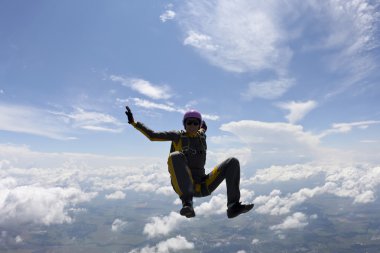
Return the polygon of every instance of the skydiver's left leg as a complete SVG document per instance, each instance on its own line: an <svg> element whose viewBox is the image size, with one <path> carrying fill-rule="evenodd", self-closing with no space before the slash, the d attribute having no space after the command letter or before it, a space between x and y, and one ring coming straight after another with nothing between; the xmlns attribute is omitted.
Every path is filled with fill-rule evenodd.
<svg viewBox="0 0 380 253"><path fill-rule="evenodd" d="M226 180L227 194L227 207L228 205L227 214L228 218L232 218L238 216L239 214L247 212L253 208L253 204L243 205L239 202L240 198L240 191L239 187L240 181L240 164L237 158L229 158L214 168L214 169L208 176L205 182L205 186L206 186L209 193L213 192L220 184L224 179Z"/></svg>

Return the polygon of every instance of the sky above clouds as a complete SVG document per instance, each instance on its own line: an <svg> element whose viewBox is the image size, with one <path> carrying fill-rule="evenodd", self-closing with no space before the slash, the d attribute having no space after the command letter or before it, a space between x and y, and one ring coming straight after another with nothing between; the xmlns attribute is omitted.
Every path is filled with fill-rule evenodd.
<svg viewBox="0 0 380 253"><path fill-rule="evenodd" d="M241 193L245 199L256 203L258 215L282 216L282 223L272 224L268 228L280 237L288 230L306 228L317 216L293 210L309 199L326 194L349 199L355 204L371 203L376 200L379 183L380 145L380 93L379 0L373 0L257 0L121 1L24 1L17 0L0 2L0 190L0 225L21 222L49 225L75 222L73 215L76 205L101 197L106 201L128 201L127 190L173 197L168 174L158 173L166 170L169 143L152 143L127 123L124 108L129 105L136 119L156 131L182 130L182 115L189 109L199 110L207 123L208 153L207 170L231 155L239 158L243 173L242 185L249 189ZM161 242L148 244L130 252L171 252L195 248L190 239L175 233L188 222L173 211L160 216L149 217L141 232L149 238L161 238ZM224 189L196 207L197 216L204 218L224 213L226 198ZM292 192L275 187L265 194L255 194L255 185L310 180L320 177L321 181L316 185L300 187ZM129 220L116 216L110 223L110 230L117 234L129 226ZM252 245L261 241L252 237Z"/></svg>
<svg viewBox="0 0 380 253"><path fill-rule="evenodd" d="M154 130L166 130L181 129L181 116L190 107L201 111L209 125L209 140L220 140L210 145L217 150L224 137L225 149L232 148L252 151L249 156L253 157L255 152L267 152L297 149L297 141L314 149L335 148L369 154L371 150L378 151L380 115L377 98L379 94L377 69L379 64L378 29L378 1L243 1L221 1L199 1L147 3L135 1L128 3L118 1L111 3L99 2L88 7L88 1L53 3L42 1L30 5L17 1L2 3L0 50L2 54L0 62L0 129L3 143L29 146L39 151L68 152L81 152L111 155L136 156L161 156L167 153L165 144L149 144L127 124L123 108L127 104L132 108L136 119L145 123ZM308 157L309 147L305 152L297 151L292 157ZM246 134L248 139L264 140L245 143ZM312 139L305 142L294 135ZM238 130L248 124L243 134Z"/></svg>

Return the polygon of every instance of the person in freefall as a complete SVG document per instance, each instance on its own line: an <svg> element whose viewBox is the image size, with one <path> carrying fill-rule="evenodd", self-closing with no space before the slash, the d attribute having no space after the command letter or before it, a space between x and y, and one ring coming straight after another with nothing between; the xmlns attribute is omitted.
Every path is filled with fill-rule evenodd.
<svg viewBox="0 0 380 253"><path fill-rule="evenodd" d="M240 178L240 166L239 161L235 158L229 158L214 168L209 174L205 174L206 150L207 149L205 133L207 129L205 121L202 121L202 117L200 113L194 110L190 110L184 114L183 123L185 131L173 131L155 132L144 125L140 122L135 122L130 108L126 106L126 114L128 118L128 122L152 141L171 141L171 148L168 160L168 167L171 178L171 184L181 200L183 206L180 211L180 215L190 218L195 216L193 205L193 197L202 197L210 195L222 182L225 178L227 189L227 214L228 218L233 218L252 209L254 204L243 204L239 202L240 198L240 192L239 188Z"/></svg>

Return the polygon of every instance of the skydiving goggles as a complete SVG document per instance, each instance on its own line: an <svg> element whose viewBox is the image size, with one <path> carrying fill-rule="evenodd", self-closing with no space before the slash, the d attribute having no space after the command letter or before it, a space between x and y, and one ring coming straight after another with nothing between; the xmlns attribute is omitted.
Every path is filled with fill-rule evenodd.
<svg viewBox="0 0 380 253"><path fill-rule="evenodd" d="M186 123L186 125L190 126L191 125L197 126L201 123L197 120L187 120Z"/></svg>

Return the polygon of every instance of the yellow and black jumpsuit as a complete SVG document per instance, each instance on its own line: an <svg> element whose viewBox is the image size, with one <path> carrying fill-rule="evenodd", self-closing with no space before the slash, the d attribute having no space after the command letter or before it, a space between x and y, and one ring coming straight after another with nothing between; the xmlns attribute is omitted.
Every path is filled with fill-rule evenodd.
<svg viewBox="0 0 380 253"><path fill-rule="evenodd" d="M239 161L235 158L229 158L214 168L209 174L205 174L206 152L207 148L206 141L206 136L203 129L200 129L193 137L184 131L174 131L156 132L148 128L140 122L137 122L132 125L152 141L172 141L170 154L168 160L168 168L171 178L171 182L174 189L181 199L183 203L191 201L193 197L201 197L210 195L221 183L225 178L227 189L227 205L230 206L239 201L240 197L239 182L240 184L240 168Z"/></svg>

